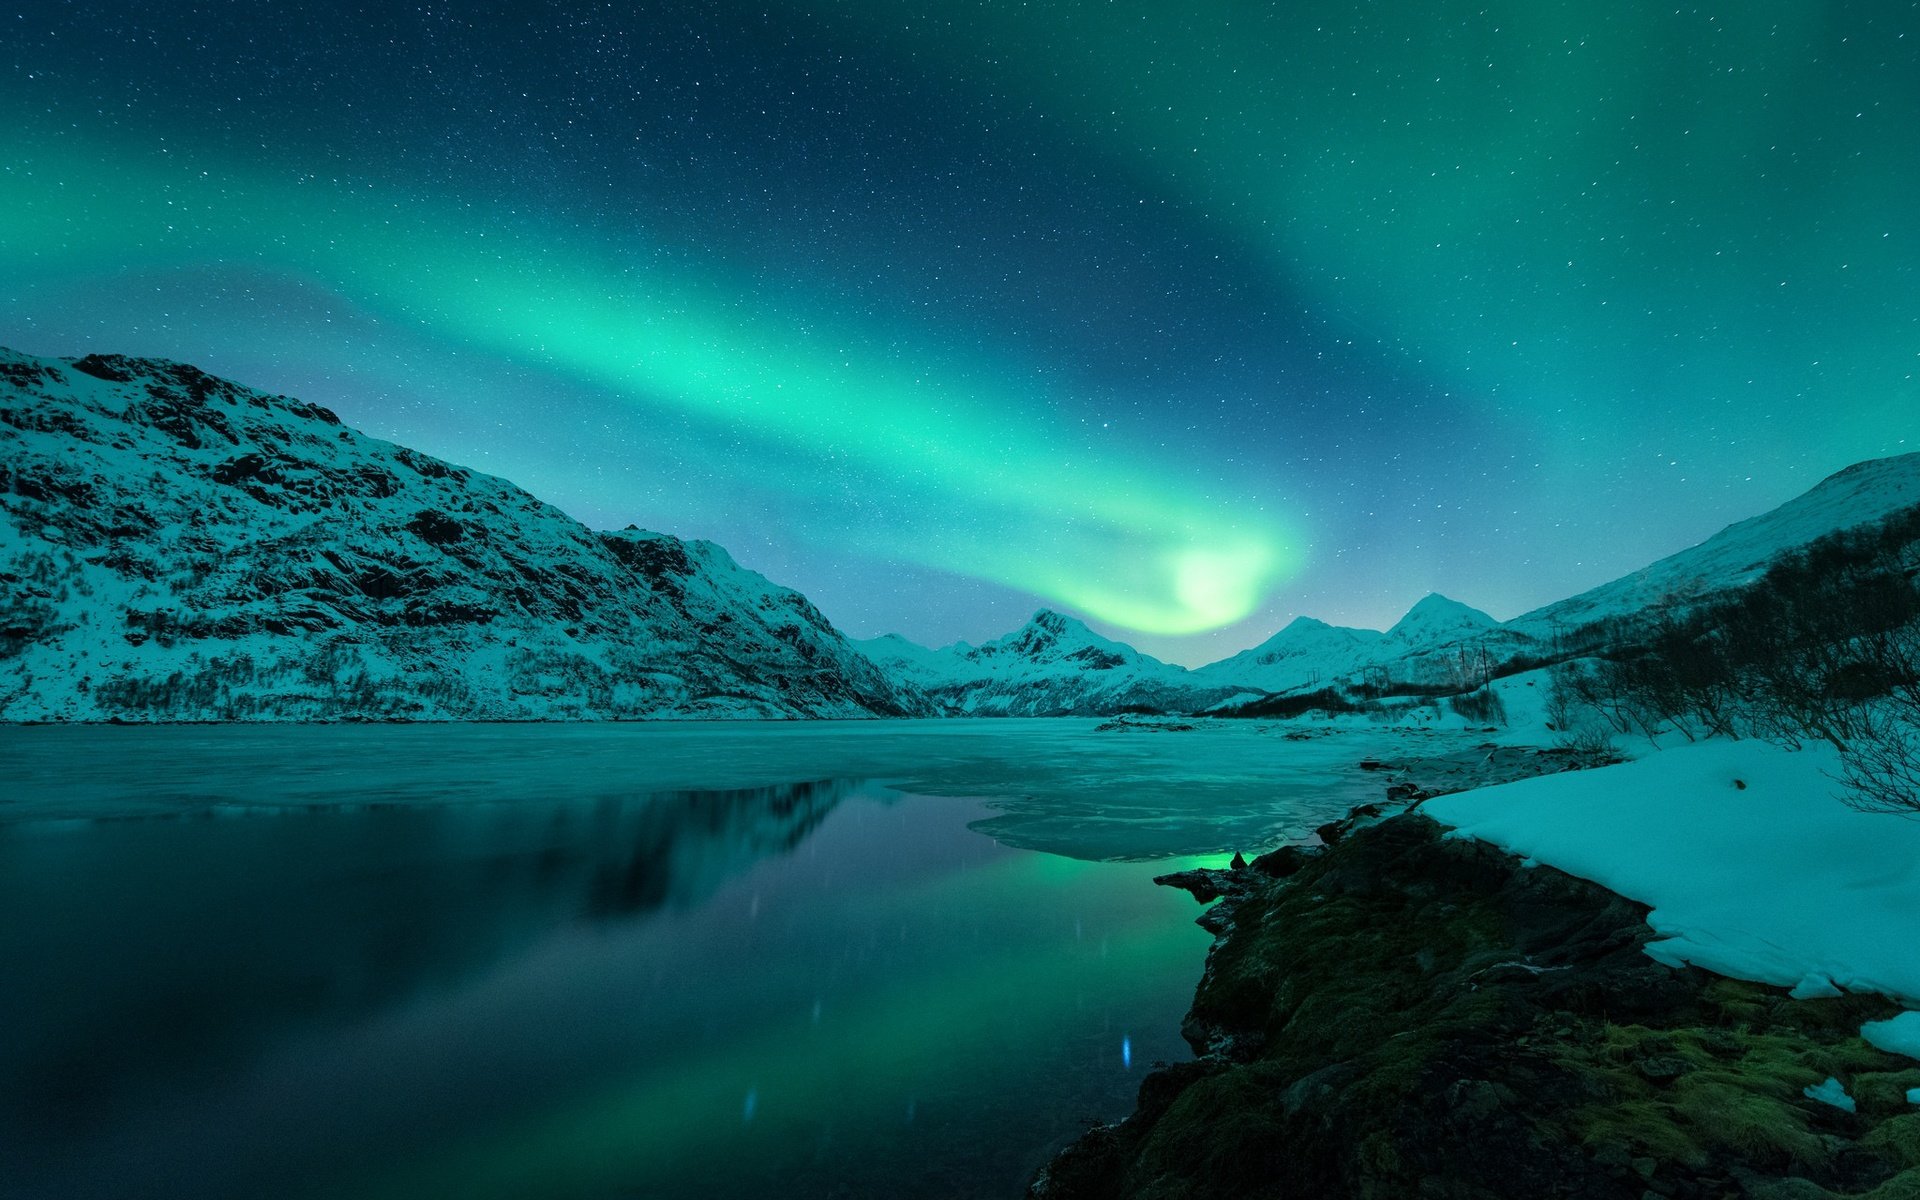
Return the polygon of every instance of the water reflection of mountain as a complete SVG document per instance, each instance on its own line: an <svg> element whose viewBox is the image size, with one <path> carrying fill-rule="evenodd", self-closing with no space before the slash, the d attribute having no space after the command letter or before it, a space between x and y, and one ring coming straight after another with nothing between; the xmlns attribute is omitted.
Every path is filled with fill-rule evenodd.
<svg viewBox="0 0 1920 1200"><path fill-rule="evenodd" d="M56 1151L110 1121L118 1100L186 1087L295 1033L349 1022L460 983L573 924L637 919L662 908L697 905L731 877L800 845L858 785L844 780L761 788L603 797L588 801L273 811L192 819L15 825L0 831L0 1143Z"/></svg>

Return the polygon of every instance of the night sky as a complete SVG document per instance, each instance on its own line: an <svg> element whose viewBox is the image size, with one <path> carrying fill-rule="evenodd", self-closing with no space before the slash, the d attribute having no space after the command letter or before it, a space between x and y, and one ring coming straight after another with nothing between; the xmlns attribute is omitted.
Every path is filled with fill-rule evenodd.
<svg viewBox="0 0 1920 1200"><path fill-rule="evenodd" d="M0 7L0 343L37 354L163 355L330 406L367 431L506 476L598 528L633 524L720 541L744 563L805 592L852 635L897 631L929 644L997 636L1046 603L1175 661L1205 662L1261 640L1297 613L1381 626L1433 589L1506 617L1628 571L1786 499L1851 461L1920 447L1920 4L1747 0L1719 5L1537 0L1287 3L891 2L422 5L158 4Z"/></svg>

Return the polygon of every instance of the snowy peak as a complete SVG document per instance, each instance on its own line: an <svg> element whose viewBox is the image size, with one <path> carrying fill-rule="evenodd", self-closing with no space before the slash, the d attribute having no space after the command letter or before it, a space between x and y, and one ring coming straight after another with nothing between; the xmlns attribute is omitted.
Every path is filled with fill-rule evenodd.
<svg viewBox="0 0 1920 1200"><path fill-rule="evenodd" d="M1008 716L1061 715L1107 715L1128 711L1197 712L1237 692L1099 635L1078 620L1044 607L1016 631L973 648L963 642L935 651L890 634L858 643L858 648L895 679L919 689L956 715Z"/></svg>
<svg viewBox="0 0 1920 1200"><path fill-rule="evenodd" d="M1375 630L1338 626L1307 616L1299 616L1261 644L1224 660L1199 668L1198 672L1225 675L1248 669L1295 662L1305 659L1341 659L1364 655L1383 635Z"/></svg>
<svg viewBox="0 0 1920 1200"><path fill-rule="evenodd" d="M1259 646L1196 670L1195 674L1207 679L1282 694L1335 686L1350 686L1365 679L1449 686L1440 662L1451 651L1470 644L1508 641L1490 615L1434 592L1421 599L1387 632L1334 625L1302 615Z"/></svg>
<svg viewBox="0 0 1920 1200"><path fill-rule="evenodd" d="M1387 639L1406 645L1427 645L1469 637L1495 629L1499 623L1487 613L1436 593L1430 593L1412 607L1386 634Z"/></svg>
<svg viewBox="0 0 1920 1200"><path fill-rule="evenodd" d="M1072 662L1087 670L1108 670L1134 663L1149 663L1165 666L1125 645L1101 637L1080 621L1043 607L1019 630L964 653L964 657L977 662L988 662L996 658L1013 657L1033 663Z"/></svg>
<svg viewBox="0 0 1920 1200"><path fill-rule="evenodd" d="M1337 628L1324 621L1310 616L1301 615L1296 617L1279 631L1271 641L1283 638L1303 640L1321 631Z"/></svg>
<svg viewBox="0 0 1920 1200"><path fill-rule="evenodd" d="M1334 625L1310 616L1298 616L1261 644L1223 660L1197 669L1202 672L1214 671L1231 663L1243 666L1266 665L1335 652L1354 651L1378 641L1383 635L1374 630Z"/></svg>
<svg viewBox="0 0 1920 1200"><path fill-rule="evenodd" d="M1334 625L1316 618L1302 615L1290 622L1255 651L1270 648L1307 647L1340 644L1372 642L1383 636L1375 629Z"/></svg>
<svg viewBox="0 0 1920 1200"><path fill-rule="evenodd" d="M1312 617L1299 616L1258 646L1195 670L1194 675L1225 686L1271 692L1287 692L1317 688L1359 672L1370 663L1383 636L1379 631L1332 625Z"/></svg>

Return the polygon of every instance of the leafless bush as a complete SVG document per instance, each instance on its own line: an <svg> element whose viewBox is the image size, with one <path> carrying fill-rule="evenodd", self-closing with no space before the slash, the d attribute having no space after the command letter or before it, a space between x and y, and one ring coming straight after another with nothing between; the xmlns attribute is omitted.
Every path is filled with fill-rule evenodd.
<svg viewBox="0 0 1920 1200"><path fill-rule="evenodd" d="M1841 777L1848 803L1862 810L1920 815L1920 620L1861 641L1860 651L1876 677L1886 685L1885 694L1861 704L1852 735L1842 753Z"/></svg>
<svg viewBox="0 0 1920 1200"><path fill-rule="evenodd" d="M1448 704L1454 713L1475 724L1482 725L1507 725L1507 711L1503 700L1495 690L1488 686L1483 686L1477 690L1448 697Z"/></svg>
<svg viewBox="0 0 1920 1200"><path fill-rule="evenodd" d="M1877 709L1865 722L1862 731L1841 755L1842 767L1839 778L1845 789L1844 799L1852 806L1865 811L1888 812L1920 817L1920 721L1915 714Z"/></svg>

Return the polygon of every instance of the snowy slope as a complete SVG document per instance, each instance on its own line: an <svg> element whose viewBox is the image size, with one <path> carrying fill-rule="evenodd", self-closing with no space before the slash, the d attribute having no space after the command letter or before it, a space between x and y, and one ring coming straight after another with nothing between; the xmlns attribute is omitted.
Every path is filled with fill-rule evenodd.
<svg viewBox="0 0 1920 1200"><path fill-rule="evenodd" d="M1667 963L1689 962L1720 973L1825 995L1833 988L1880 993L1920 1004L1920 955L1914 952L1914 913L1920 910L1920 823L1853 809L1836 800L1838 757L1824 745L1793 753L1756 741L1714 741L1656 752L1639 761L1454 794L1427 801L1421 811L1460 832L1594 881L1653 907L1647 922L1664 937L1647 950Z"/></svg>
<svg viewBox="0 0 1920 1200"><path fill-rule="evenodd" d="M1488 614L1437 593L1430 593L1414 605L1385 635L1384 641L1390 646L1417 650L1486 635L1500 624Z"/></svg>
<svg viewBox="0 0 1920 1200"><path fill-rule="evenodd" d="M1483 679L1487 668L1532 648L1533 639L1496 621L1487 613L1433 592L1414 605L1386 634L1379 645L1379 665L1390 680L1444 688L1471 686Z"/></svg>
<svg viewBox="0 0 1920 1200"><path fill-rule="evenodd" d="M581 719L668 716L859 716L927 711L924 698L886 678L803 597L737 565L719 546L639 530L597 534L511 484L357 433L317 406L256 392L173 362L105 357L51 361L0 350L0 719Z"/></svg>
<svg viewBox="0 0 1920 1200"><path fill-rule="evenodd" d="M935 649L922 646L899 635L892 633L869 639L853 639L851 645L894 678L930 694L939 689L946 689L968 680L984 678L963 655L974 648L964 642L956 642L946 647Z"/></svg>
<svg viewBox="0 0 1920 1200"><path fill-rule="evenodd" d="M1435 593L1423 598L1387 632L1329 625L1309 617L1298 618L1260 646L1197 669L1194 674L1209 681L1282 694L1310 691L1334 685L1350 686L1365 681L1420 685L1438 690L1458 690L1476 677L1475 670L1485 658L1502 659L1524 648L1529 640L1504 629L1490 615Z"/></svg>
<svg viewBox="0 0 1920 1200"><path fill-rule="evenodd" d="M1546 642L1596 621L1635 614L1665 600L1687 602L1714 592L1751 583L1775 559L1824 535L1883 520L1902 509L1920 504L1920 452L1859 463L1834 474L1800 496L1768 512L1730 526L1705 541L1612 582L1517 617L1506 628Z"/></svg>
<svg viewBox="0 0 1920 1200"><path fill-rule="evenodd" d="M1193 673L1096 634L1079 621L1043 608L1021 629L975 648L963 643L933 651L892 635L858 643L858 647L902 683L918 688L954 714L991 716L1104 715L1126 711L1193 712L1243 690L1199 679Z"/></svg>
<svg viewBox="0 0 1920 1200"><path fill-rule="evenodd" d="M1195 675L1208 681L1278 693L1318 689L1360 674L1376 660L1384 636L1380 631L1331 625L1310 617L1301 616L1260 645L1220 661L1196 668Z"/></svg>

